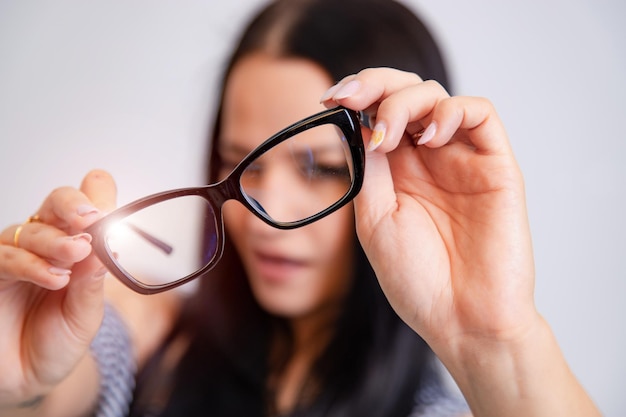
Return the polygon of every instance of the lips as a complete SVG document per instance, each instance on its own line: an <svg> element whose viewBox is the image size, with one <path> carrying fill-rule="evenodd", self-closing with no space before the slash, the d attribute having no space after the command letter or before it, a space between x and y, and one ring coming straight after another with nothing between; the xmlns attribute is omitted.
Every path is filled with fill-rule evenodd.
<svg viewBox="0 0 626 417"><path fill-rule="evenodd" d="M294 279L298 273L308 266L308 263L300 259L264 252L255 252L254 256L255 270L264 280L277 284L286 282Z"/></svg>

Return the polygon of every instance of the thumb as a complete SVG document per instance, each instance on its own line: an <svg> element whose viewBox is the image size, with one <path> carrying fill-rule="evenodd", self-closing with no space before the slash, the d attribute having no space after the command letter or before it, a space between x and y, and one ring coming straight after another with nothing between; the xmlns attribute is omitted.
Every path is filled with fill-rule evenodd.
<svg viewBox="0 0 626 417"><path fill-rule="evenodd" d="M98 209L106 213L114 210L116 206L116 201L117 191L115 183L111 175L107 172L103 170L92 170L86 175L81 184L80 189L91 201Z"/></svg>
<svg viewBox="0 0 626 417"><path fill-rule="evenodd" d="M361 190L354 200L358 235L364 247L369 246L371 237L380 221L396 206L396 198L393 180L388 159L386 154L379 152L366 152L366 168L364 174L364 180Z"/></svg>
<svg viewBox="0 0 626 417"><path fill-rule="evenodd" d="M106 271L101 263L93 253L90 256L73 267L71 277L66 289L64 301L65 305L64 309L67 315L66 319L74 334L82 340L89 341L93 339L100 325L103 316L104 308L104 280Z"/></svg>
<svg viewBox="0 0 626 417"><path fill-rule="evenodd" d="M74 326L74 332L89 340L94 337L102 319L104 300L104 278L106 270L93 252L84 260L73 267L71 278L67 287L66 300L66 310L75 318L69 322ZM81 184L80 189L90 200L92 204L104 213L113 211L116 205L116 185L111 175L104 170L93 170L86 175Z"/></svg>

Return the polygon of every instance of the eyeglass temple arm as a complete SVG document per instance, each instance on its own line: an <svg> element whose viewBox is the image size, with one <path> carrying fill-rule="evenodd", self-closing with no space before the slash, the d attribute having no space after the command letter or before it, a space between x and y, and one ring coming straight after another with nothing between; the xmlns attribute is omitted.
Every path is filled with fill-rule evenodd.
<svg viewBox="0 0 626 417"><path fill-rule="evenodd" d="M130 229L136 233L150 243L161 250L168 255L172 253L173 247L152 235L135 225L128 222L123 223Z"/></svg>

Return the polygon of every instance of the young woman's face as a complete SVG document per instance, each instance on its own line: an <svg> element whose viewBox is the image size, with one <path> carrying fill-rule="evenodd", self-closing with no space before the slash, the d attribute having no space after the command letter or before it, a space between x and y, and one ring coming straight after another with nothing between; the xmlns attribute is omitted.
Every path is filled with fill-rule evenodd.
<svg viewBox="0 0 626 417"><path fill-rule="evenodd" d="M348 289L352 273L354 228L352 203L316 223L294 230L279 230L265 224L237 202L228 202L224 208L224 217L229 236L240 255L249 278L254 295L262 306L271 313L290 318L303 317L335 307L341 302ZM324 91L332 85L332 79L319 67L310 61L291 59L277 59L259 53L244 58L236 64L226 85L222 117L222 129L217 148L224 163L220 176L224 176L250 151L273 134L290 124L324 109L319 100Z"/></svg>

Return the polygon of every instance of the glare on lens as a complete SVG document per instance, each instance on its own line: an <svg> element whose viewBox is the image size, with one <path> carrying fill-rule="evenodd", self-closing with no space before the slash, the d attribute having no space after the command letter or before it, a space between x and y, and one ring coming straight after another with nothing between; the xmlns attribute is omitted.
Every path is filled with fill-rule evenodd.
<svg viewBox="0 0 626 417"><path fill-rule="evenodd" d="M136 234L155 247L159 249L168 255L172 253L173 247L162 240L148 233L139 227L129 222L124 222L120 221L109 227L107 234L110 241L121 240L127 241L131 238L131 234Z"/></svg>

